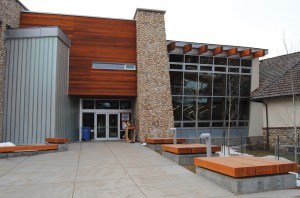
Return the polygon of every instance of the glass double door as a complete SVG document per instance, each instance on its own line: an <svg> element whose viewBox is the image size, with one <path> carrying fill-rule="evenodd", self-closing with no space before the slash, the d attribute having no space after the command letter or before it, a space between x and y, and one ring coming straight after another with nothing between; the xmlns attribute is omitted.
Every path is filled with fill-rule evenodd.
<svg viewBox="0 0 300 198"><path fill-rule="evenodd" d="M96 121L95 131L94 135L95 135L94 139L97 140L115 140L119 139L119 113L97 113L95 114L96 118L95 117Z"/></svg>

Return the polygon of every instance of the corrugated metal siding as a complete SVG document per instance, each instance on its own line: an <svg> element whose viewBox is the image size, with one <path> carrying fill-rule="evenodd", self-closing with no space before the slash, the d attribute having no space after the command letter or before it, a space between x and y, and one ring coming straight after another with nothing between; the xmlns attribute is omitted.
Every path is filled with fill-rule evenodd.
<svg viewBox="0 0 300 198"><path fill-rule="evenodd" d="M69 49L65 44L56 37L44 37L40 38L28 38L6 39L7 53L7 63L5 91L4 118L4 140L18 144L44 142L46 137L65 137L71 140L78 140L78 125L79 103L77 99L73 99L67 96Z"/></svg>
<svg viewBox="0 0 300 198"><path fill-rule="evenodd" d="M67 95L68 89L69 59L69 49L63 42L59 40L58 43L57 58L56 83L56 106L55 104L56 110L55 133L55 137L68 137L72 141L78 140L78 136L79 132L78 133L79 111L79 100L75 98L71 98L71 97Z"/></svg>

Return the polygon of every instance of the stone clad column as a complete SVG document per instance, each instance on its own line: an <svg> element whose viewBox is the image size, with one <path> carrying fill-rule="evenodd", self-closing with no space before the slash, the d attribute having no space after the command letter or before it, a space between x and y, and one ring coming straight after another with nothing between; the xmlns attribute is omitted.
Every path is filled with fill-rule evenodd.
<svg viewBox="0 0 300 198"><path fill-rule="evenodd" d="M139 132L138 139L142 142L145 137L173 137L169 132L169 128L174 126L172 103L170 85L169 66L169 62L167 50L165 28L164 17L165 11L142 9L137 9L135 14L137 37L137 97L135 111L136 119L139 124Z"/></svg>

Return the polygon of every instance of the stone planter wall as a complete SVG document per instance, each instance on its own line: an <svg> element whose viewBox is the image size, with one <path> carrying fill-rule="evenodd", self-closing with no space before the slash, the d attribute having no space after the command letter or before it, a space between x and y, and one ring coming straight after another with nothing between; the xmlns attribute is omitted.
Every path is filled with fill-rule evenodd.
<svg viewBox="0 0 300 198"><path fill-rule="evenodd" d="M171 93L170 87L169 64L166 41L164 17L165 11L141 9L137 9L135 16L137 33L137 97L135 105L135 115L139 125L139 129L138 140L143 142L145 137L173 137L169 130L174 125Z"/></svg>
<svg viewBox="0 0 300 198"><path fill-rule="evenodd" d="M269 140L270 148L272 148L274 149L277 144L277 137L279 134L279 140L280 145L294 145L294 137L295 137L294 133L294 129L291 127L272 127L270 128L269 129ZM267 129L265 128L263 128L263 141L266 145L267 141ZM300 128L298 128L297 130L298 134L300 132Z"/></svg>

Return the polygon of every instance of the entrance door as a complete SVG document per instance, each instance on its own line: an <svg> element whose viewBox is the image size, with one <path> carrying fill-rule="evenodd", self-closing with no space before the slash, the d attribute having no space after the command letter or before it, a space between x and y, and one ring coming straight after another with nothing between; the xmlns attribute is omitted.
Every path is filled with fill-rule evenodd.
<svg viewBox="0 0 300 198"><path fill-rule="evenodd" d="M96 127L95 132L96 130L95 136L95 140L115 140L119 139L119 114L117 113L99 113L97 114L96 115Z"/></svg>

